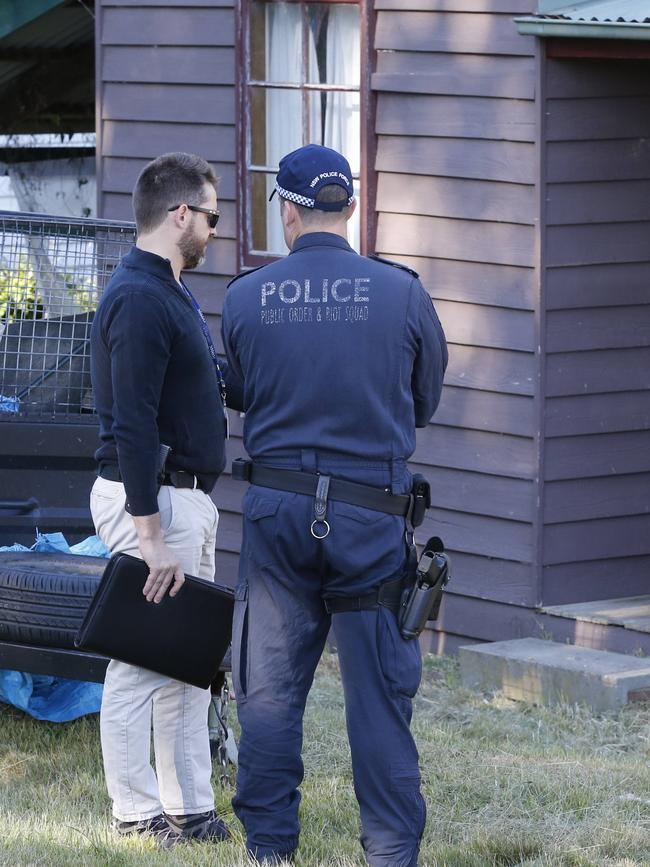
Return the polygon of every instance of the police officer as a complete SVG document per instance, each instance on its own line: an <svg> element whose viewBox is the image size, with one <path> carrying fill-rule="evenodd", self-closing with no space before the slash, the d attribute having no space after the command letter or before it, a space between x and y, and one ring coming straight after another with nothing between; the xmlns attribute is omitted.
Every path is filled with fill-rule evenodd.
<svg viewBox="0 0 650 867"><path fill-rule="evenodd" d="M407 460L415 449L415 428L426 426L438 404L447 357L445 338L431 301L413 270L358 255L347 243L346 225L356 206L348 160L332 149L310 144L282 158L276 182L285 241L291 252L286 258L233 279L227 292L221 324L228 362L244 383L244 440L251 462L234 462L233 473L252 482L243 499L244 527L233 632L233 678L241 730L235 811L245 827L249 854L268 864L291 856L298 846L302 729L305 702L331 625L336 638L345 697L347 728L366 859L372 867L415 867L425 819L416 745L410 732L411 702L420 682L421 658L418 643L401 638L396 612L412 552L413 496Z"/></svg>

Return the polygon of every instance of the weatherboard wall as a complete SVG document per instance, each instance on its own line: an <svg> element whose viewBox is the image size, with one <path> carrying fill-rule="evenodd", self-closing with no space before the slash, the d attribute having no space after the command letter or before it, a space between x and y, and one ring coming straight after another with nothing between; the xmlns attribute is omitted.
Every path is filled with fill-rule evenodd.
<svg viewBox="0 0 650 867"><path fill-rule="evenodd" d="M634 595L647 591L647 578L650 567L650 194L650 61L564 60L548 58L545 69L544 200L545 231L543 289L545 307L543 561L544 572L543 599L546 604Z"/></svg>
<svg viewBox="0 0 650 867"><path fill-rule="evenodd" d="M412 468L432 480L434 509L417 535L420 542L439 532L453 554L454 573L433 646L448 650L467 640L492 640L529 634L531 610L540 604L642 592L638 580L648 565L647 533L648 429L647 333L648 165L648 77L624 64L546 60L543 41L518 34L512 17L534 11L534 0L375 0L370 17L374 151L377 253L414 267L433 298L449 338L450 362L442 401L433 423L419 433ZM218 335L225 284L238 268L236 216L237 130L235 83L239 53L233 3L105 0L98 3L98 110L100 215L131 219L130 191L142 165L160 152L181 149L203 153L221 174L219 237L204 268L188 277ZM241 486L225 474L214 492L220 511L218 571L222 579L234 582L241 539ZM241 417L233 413L229 457L243 456Z"/></svg>
<svg viewBox="0 0 650 867"><path fill-rule="evenodd" d="M533 10L533 3L520 0L376 0L376 71L371 81L376 94L378 253L405 262L417 271L434 300L449 341L450 361L441 406L427 430L419 431L414 466L432 481L434 510L417 535L421 542L432 532L442 535L453 557L453 578L439 628L454 635L495 639L502 628L491 614L492 628L461 601L468 598L528 607L539 601L537 561L538 518L539 376L538 333L539 301L537 176L537 61L535 40L518 35L512 16Z"/></svg>

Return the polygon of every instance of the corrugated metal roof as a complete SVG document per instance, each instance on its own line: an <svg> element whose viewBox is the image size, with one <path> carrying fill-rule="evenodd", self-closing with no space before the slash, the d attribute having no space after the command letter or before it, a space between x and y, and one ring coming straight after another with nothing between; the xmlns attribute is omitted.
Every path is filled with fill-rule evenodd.
<svg viewBox="0 0 650 867"><path fill-rule="evenodd" d="M26 25L31 21L41 16L51 9L62 4L66 0L26 0L4 0L0 4L0 38L3 38Z"/></svg>
<svg viewBox="0 0 650 867"><path fill-rule="evenodd" d="M542 36L560 36L576 38L638 39L643 40L650 39L650 0L587 0L587 2L575 3L563 6L552 3L540 3L540 11L537 15L518 17L514 19L521 33Z"/></svg>
<svg viewBox="0 0 650 867"><path fill-rule="evenodd" d="M71 7L60 6L46 13L2 38L0 45L2 49L34 48L32 49L67 48L87 39L89 33L94 33L94 27L93 20L86 9L80 5Z"/></svg>
<svg viewBox="0 0 650 867"><path fill-rule="evenodd" d="M551 18L558 18L563 20L611 23L650 23L650 2L646 0L589 0L589 2L576 3L545 14L541 14L536 17Z"/></svg>

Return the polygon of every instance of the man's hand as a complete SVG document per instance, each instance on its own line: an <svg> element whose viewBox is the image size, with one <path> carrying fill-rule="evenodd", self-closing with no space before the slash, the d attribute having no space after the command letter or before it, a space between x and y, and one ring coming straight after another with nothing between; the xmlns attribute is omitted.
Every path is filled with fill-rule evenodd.
<svg viewBox="0 0 650 867"><path fill-rule="evenodd" d="M168 589L170 597L175 596L183 585L185 578L178 559L174 551L165 544L160 527L160 518L158 512L154 515L133 517L138 535L138 543L142 557L149 567L150 572L143 589L143 593L148 601L158 603L162 601Z"/></svg>

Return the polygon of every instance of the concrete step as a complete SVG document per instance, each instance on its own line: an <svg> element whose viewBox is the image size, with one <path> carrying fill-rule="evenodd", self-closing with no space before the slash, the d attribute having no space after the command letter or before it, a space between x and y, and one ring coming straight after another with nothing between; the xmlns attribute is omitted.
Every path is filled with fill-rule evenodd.
<svg viewBox="0 0 650 867"><path fill-rule="evenodd" d="M650 632L650 596L645 595L580 603L575 603L543 607L542 612L551 615L591 623L621 626L628 629L646 633Z"/></svg>
<svg viewBox="0 0 650 867"><path fill-rule="evenodd" d="M461 680L466 687L483 691L500 691L508 698L536 704L573 703L586 704L596 711L613 710L631 702L650 701L650 659L641 658L532 638L464 646L459 649Z"/></svg>

